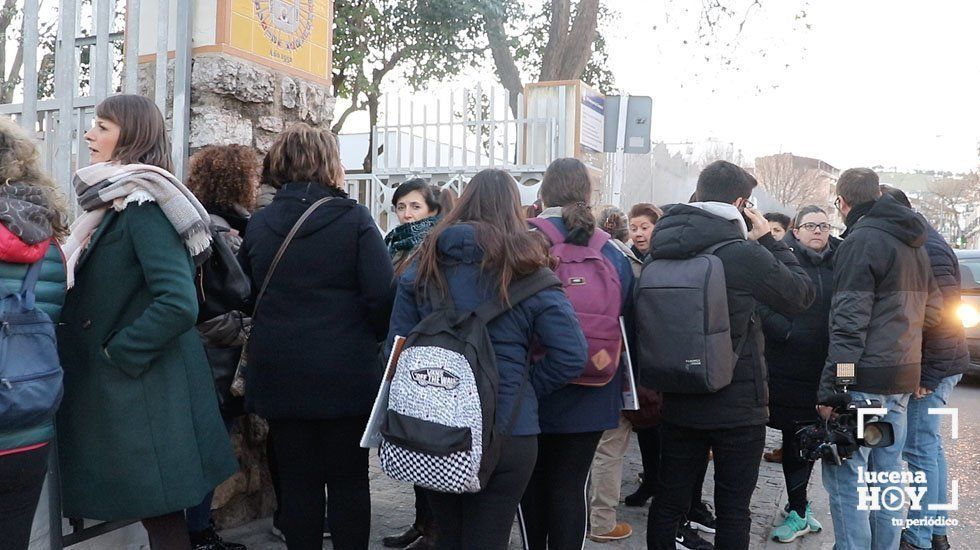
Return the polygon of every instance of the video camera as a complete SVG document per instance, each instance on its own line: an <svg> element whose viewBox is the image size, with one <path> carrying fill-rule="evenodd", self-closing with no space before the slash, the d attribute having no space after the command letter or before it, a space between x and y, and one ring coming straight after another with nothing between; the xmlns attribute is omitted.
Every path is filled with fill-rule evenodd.
<svg viewBox="0 0 980 550"><path fill-rule="evenodd" d="M879 400L873 399L853 400L851 395L845 392L836 394L822 405L833 407L833 412L826 421L799 423L796 435L801 459L812 461L820 459L832 461L837 465L850 458L861 446L873 448L888 447L894 443L894 429L891 423L883 421L880 417L867 414L864 418L863 438L857 437L858 419L858 410L866 408L879 408L883 405Z"/></svg>

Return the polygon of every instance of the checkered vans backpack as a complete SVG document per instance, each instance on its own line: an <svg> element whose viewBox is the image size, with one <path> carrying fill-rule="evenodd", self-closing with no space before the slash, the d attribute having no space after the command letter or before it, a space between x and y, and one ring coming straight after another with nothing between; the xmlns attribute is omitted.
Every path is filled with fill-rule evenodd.
<svg viewBox="0 0 980 550"><path fill-rule="evenodd" d="M548 288L561 288L560 282L549 269L542 270L511 284L508 290L510 307L493 300L472 311L456 311L450 296L419 323L409 334L397 362L390 389L388 409L381 428L380 462L382 470L391 478L445 493L478 492L484 488L499 459L501 440L512 431L528 380L529 366L525 370L523 383L506 429L495 422L499 378L494 351L486 325L524 299Z"/></svg>

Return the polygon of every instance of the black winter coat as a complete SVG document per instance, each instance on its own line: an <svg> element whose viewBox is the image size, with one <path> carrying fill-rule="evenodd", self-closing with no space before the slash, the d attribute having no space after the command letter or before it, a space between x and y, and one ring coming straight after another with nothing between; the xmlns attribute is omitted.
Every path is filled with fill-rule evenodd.
<svg viewBox="0 0 980 550"><path fill-rule="evenodd" d="M765 356L769 371L770 407L770 427L782 430L792 430L797 422L816 420L816 393L827 355L829 343L829 318L833 284L833 255L841 241L832 237L824 254L815 253L797 241L790 231L782 241L793 251L800 265L810 278L815 288L815 299L807 310L794 316L788 316L777 312L765 305L761 305L758 310L766 340Z"/></svg>
<svg viewBox="0 0 980 550"><path fill-rule="evenodd" d="M934 277L942 294L943 302L942 322L934 327L923 332L921 386L934 391L943 378L965 373L970 365L970 357L965 338L964 328L956 313L961 300L961 282L959 262L953 250L943 237L927 222L927 237L925 245Z"/></svg>
<svg viewBox="0 0 980 550"><path fill-rule="evenodd" d="M256 313L249 344L249 367L246 377L246 409L267 418L333 419L369 414L381 379L378 343L386 336L394 294L394 278L390 259L380 233L366 208L349 199L344 192L309 183L288 183L276 195L271 205L256 213L249 223L238 258L252 282L253 294L257 294L276 253L293 224L314 201L329 195L338 197L319 207L302 226L282 257Z"/></svg>
<svg viewBox="0 0 980 550"><path fill-rule="evenodd" d="M817 398L823 403L836 392L836 364L851 363L856 364L856 383L849 390L885 395L910 393L917 389L920 380L923 329L936 325L940 321L942 298L933 276L926 250L926 225L921 218L888 195L876 200L864 216L852 222L835 256L834 293L832 303L830 346Z"/></svg>
<svg viewBox="0 0 980 550"><path fill-rule="evenodd" d="M750 328L750 320L759 304L765 304L776 311L791 315L804 311L813 300L813 285L793 254L784 244L767 234L756 242L745 241L728 245L716 251L725 269L733 350ZM764 339L757 323L753 322L751 334L743 346L731 384L712 394L664 394L663 420L677 425L699 429L722 429L766 424L768 420L767 369L764 356ZM672 258L688 258L721 241L744 238L741 228L732 221L690 205L680 204L670 207L664 217L659 220L654 231L649 259Z"/></svg>

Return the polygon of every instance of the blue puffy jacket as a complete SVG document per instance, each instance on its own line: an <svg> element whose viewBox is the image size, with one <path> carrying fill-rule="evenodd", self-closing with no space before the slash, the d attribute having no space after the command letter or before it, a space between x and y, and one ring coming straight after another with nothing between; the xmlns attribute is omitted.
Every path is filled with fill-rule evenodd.
<svg viewBox="0 0 980 550"><path fill-rule="evenodd" d="M490 323L488 329L496 356L500 380L496 422L503 427L509 422L523 379L532 339L543 347L545 353L542 359L532 364L530 378L511 434L518 436L539 434L538 400L554 392L582 373L587 357L587 345L571 305L564 293L558 289L549 289L540 292L522 302ZM446 230L439 238L437 245L440 255L447 263L444 272L454 304L461 310L471 310L496 297L498 288L493 277L482 271L483 251L478 244L474 227L467 224L459 224ZM422 318L433 311L430 303L418 304L415 286L417 268L414 264L401 276L393 309L387 342L389 350L395 335L406 336Z"/></svg>
<svg viewBox="0 0 980 550"><path fill-rule="evenodd" d="M928 228L925 248L928 254L932 271L943 297L943 311L942 320L938 326L923 330L922 345L922 368L920 385L934 391L943 378L965 373L969 367L970 357L965 338L964 329L954 310L960 303L961 283L959 263L951 247L937 231L922 218Z"/></svg>
<svg viewBox="0 0 980 550"><path fill-rule="evenodd" d="M599 387L592 387L579 385L568 385L548 396L541 398L539 404L541 429L543 433L581 433L607 430L618 426L623 403L622 394L625 359L624 359L612 380L606 385ZM612 242L608 241L602 250L603 256L611 262L619 276L622 292L622 301L621 312L629 320L634 277L630 261ZM560 215L550 215L550 213L558 214L559 209L549 208L541 215L557 226L563 234L567 234L567 229Z"/></svg>

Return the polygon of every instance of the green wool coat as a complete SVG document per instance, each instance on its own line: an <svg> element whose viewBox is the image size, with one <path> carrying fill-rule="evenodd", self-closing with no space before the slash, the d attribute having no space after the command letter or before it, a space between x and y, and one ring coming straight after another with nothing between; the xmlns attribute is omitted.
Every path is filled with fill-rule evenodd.
<svg viewBox="0 0 980 550"><path fill-rule="evenodd" d="M199 504L207 492L234 473L238 466L219 412L212 377L195 325L198 308L192 259L175 230L155 203L129 204L121 213L110 209L76 266L75 284L66 297L58 333L59 348L65 375L65 395L57 420L64 516L107 520L153 517Z"/></svg>

